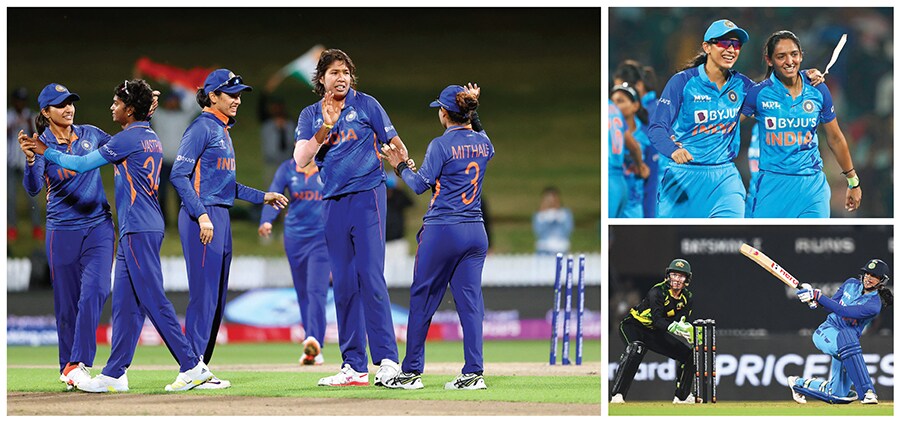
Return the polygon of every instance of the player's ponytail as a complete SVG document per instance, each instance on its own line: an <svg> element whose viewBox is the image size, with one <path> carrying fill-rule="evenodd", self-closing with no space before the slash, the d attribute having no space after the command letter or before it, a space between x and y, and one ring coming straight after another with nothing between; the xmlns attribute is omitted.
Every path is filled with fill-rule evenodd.
<svg viewBox="0 0 900 424"><path fill-rule="evenodd" d="M693 58L689 61L681 68L677 71L679 72L699 66L707 62L708 55L704 52L700 52Z"/></svg>
<svg viewBox="0 0 900 424"><path fill-rule="evenodd" d="M211 107L211 102L208 96L205 92L203 88L199 88L196 95L196 100L201 108Z"/></svg>
<svg viewBox="0 0 900 424"><path fill-rule="evenodd" d="M49 127L49 122L48 118L43 115L42 111L47 110L47 108L44 108L36 114L34 121L34 125L38 134L42 134L47 127Z"/></svg>
<svg viewBox="0 0 900 424"><path fill-rule="evenodd" d="M462 124L467 124L471 122L472 114L480 104L474 94L466 90L459 92L456 96L456 103L460 110L459 113L447 110L448 116L452 122Z"/></svg>
<svg viewBox="0 0 900 424"><path fill-rule="evenodd" d="M879 297L881 298L882 306L884 307L893 305L893 295L890 289L884 286L880 286L878 290Z"/></svg>
<svg viewBox="0 0 900 424"><path fill-rule="evenodd" d="M796 45L802 56L803 52L799 39L793 32L786 30L782 30L776 32L769 36L765 44L763 53L764 57L771 61L775 46L782 40L788 39L793 41ZM770 77L774 70L772 66L768 66L767 69L766 78Z"/></svg>

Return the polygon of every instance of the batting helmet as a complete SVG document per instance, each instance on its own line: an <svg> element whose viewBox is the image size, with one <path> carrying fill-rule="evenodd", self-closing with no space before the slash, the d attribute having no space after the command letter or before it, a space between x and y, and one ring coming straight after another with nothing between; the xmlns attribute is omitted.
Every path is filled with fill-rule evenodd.
<svg viewBox="0 0 900 424"><path fill-rule="evenodd" d="M860 269L862 272L870 274L880 278L882 284L886 283L889 278L888 273L891 271L886 263L879 259L871 259Z"/></svg>
<svg viewBox="0 0 900 424"><path fill-rule="evenodd" d="M670 272L678 272L686 275L687 277L685 283L686 286L690 283L692 275L690 263L684 259L680 259L676 258L670 262L669 266L665 269L666 278Z"/></svg>

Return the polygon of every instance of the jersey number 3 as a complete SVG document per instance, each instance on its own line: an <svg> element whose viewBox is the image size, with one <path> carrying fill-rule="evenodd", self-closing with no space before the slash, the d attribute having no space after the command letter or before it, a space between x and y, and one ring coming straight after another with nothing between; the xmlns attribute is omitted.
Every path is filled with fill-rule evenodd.
<svg viewBox="0 0 900 424"><path fill-rule="evenodd" d="M466 169L467 176L470 173L470 169L474 167L475 171L475 175L471 181L472 186L473 184L473 189L471 197L467 197L465 191L461 196L463 204L468 205L472 203L475 199L477 194L478 188L478 181L480 174L480 169L479 164L473 161L469 163Z"/></svg>

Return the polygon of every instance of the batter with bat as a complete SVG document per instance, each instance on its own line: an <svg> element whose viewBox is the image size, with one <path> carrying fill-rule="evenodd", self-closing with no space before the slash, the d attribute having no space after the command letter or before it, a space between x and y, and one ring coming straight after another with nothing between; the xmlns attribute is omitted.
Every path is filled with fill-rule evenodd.
<svg viewBox="0 0 900 424"><path fill-rule="evenodd" d="M623 319L619 327L619 335L627 347L621 356L610 393L612 397L610 403L623 403L635 375L648 349L677 361L677 375L674 404L695 404L695 399L691 391L695 369L690 344L693 339L693 326L689 323L693 305L692 293L688 289L692 276L691 266L686 259L674 259L665 270L665 279L651 288L645 298L636 306L630 310L630 314Z"/></svg>
<svg viewBox="0 0 900 424"><path fill-rule="evenodd" d="M756 195L748 204L747 217L780 218L829 218L831 191L823 171L823 163L818 146L817 128L821 125L825 130L829 148L835 156L848 183L844 204L847 211L854 211L859 207L862 193L846 140L838 124L830 91L825 84L811 85L809 77L799 71L804 54L798 37L788 30L774 32L766 41L764 57L768 65L767 79L751 87L741 109L742 117L754 117L759 135L759 173L756 179Z"/></svg>
<svg viewBox="0 0 900 424"><path fill-rule="evenodd" d="M804 283L797 293L799 300L806 303L816 302L830 312L825 321L814 331L813 340L816 348L833 357L829 380L809 379L793 376L787 379L794 401L805 404L807 396L830 403L850 403L857 399L863 404L878 404L874 385L866 367L860 342L860 336L867 326L881 312L882 308L893 304L893 294L885 285L889 278L890 267L881 259L871 259L861 268L859 278L848 278L832 297L823 296L820 290Z"/></svg>

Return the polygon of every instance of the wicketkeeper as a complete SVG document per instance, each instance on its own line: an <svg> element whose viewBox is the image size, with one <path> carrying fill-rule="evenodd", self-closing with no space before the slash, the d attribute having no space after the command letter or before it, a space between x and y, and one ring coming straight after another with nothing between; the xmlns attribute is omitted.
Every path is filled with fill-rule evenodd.
<svg viewBox="0 0 900 424"><path fill-rule="evenodd" d="M612 396L611 403L624 403L624 399L647 350L653 351L677 361L678 375L673 403L696 403L691 391L695 367L690 346L693 340L693 326L689 323L692 307L692 294L687 288L691 281L692 274L690 264L685 259L674 259L665 270L665 279L650 289L647 296L621 321L619 335L627 347L621 356L610 393Z"/></svg>
<svg viewBox="0 0 900 424"><path fill-rule="evenodd" d="M822 296L821 291L804 282L797 293L800 301L807 303L812 310L820 306L831 312L816 330L813 339L815 346L822 352L832 356L830 380L810 379L793 376L788 378L788 384L791 389L793 398L798 403L806 403L806 396L833 404L846 404L858 399L863 404L878 404L874 385L866 367L859 339L866 326L878 315L884 306L893 306L893 295L885 285L889 278L889 266L879 259L871 259L859 270L863 273L857 278L848 278L832 297Z"/></svg>

